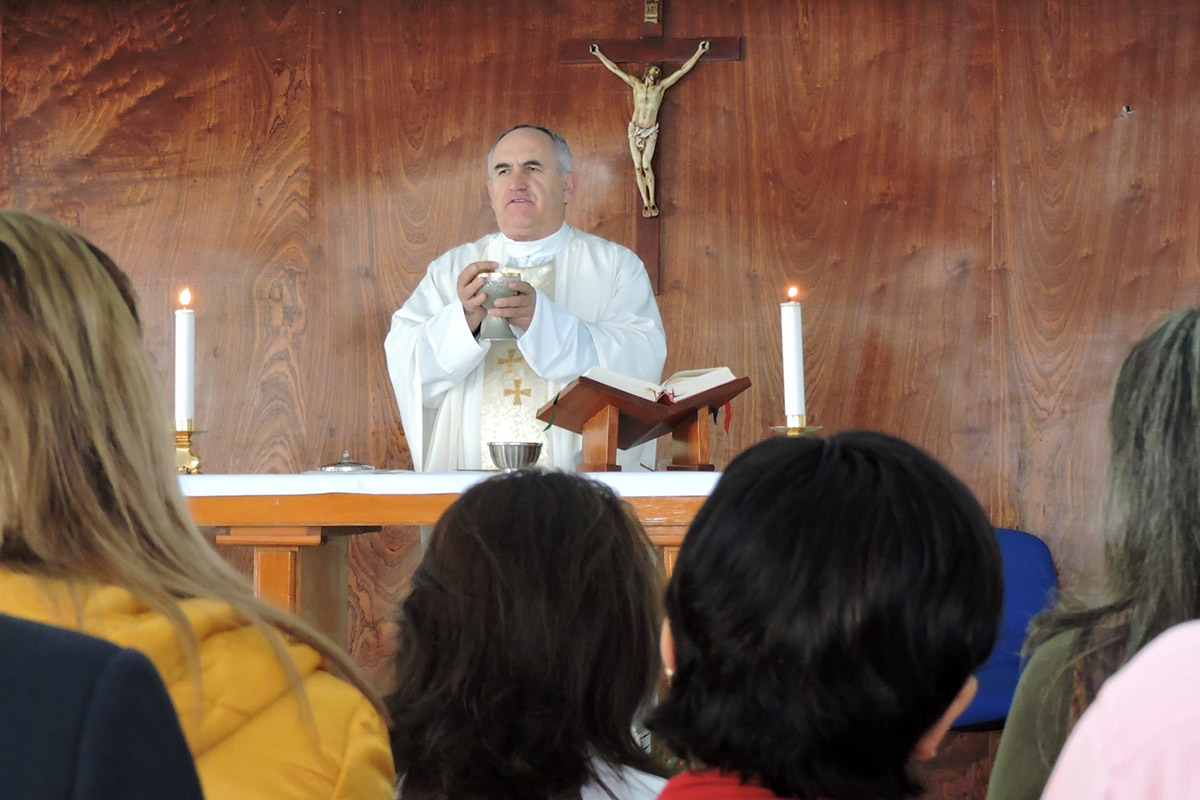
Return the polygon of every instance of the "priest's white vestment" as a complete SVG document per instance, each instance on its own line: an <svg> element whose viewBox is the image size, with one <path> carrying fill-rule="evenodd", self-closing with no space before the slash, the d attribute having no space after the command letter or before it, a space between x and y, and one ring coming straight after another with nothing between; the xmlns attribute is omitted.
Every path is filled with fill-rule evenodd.
<svg viewBox="0 0 1200 800"><path fill-rule="evenodd" d="M458 246L433 261L413 294L395 314L385 344L388 367L415 470L431 472L481 468L480 422L484 359L493 342L477 340L468 327L455 287L460 273L474 261L495 261L503 267L510 263L506 249L507 237L495 232L475 242ZM538 291L533 318L527 331L514 330L520 353L537 374L548 380L551 395L595 364L656 383L660 381L666 356L665 332L645 267L633 252L620 245L564 225L565 245L553 255L557 277L554 302ZM548 446L539 465L570 470L579 462L582 444L580 436L554 426L548 433ZM655 443L618 452L618 461L626 471L654 465Z"/></svg>

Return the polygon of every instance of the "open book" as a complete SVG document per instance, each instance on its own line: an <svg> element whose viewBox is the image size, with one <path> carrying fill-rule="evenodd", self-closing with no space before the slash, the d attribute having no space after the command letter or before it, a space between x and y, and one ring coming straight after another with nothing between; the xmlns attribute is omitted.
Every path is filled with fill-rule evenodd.
<svg viewBox="0 0 1200 800"><path fill-rule="evenodd" d="M665 404L670 404L736 380L736 377L728 367L685 370L676 372L660 384L654 383L619 373L599 366L595 366L587 370L583 376L597 382L648 400Z"/></svg>
<svg viewBox="0 0 1200 800"><path fill-rule="evenodd" d="M667 434L672 434L673 469L713 470L708 454L709 411L728 403L751 385L748 377L736 378L728 368L693 370L677 373L660 385L604 369L594 368L568 384L557 395L538 410L537 419L583 435L583 471L611 471L617 469L615 459L616 449L627 449Z"/></svg>

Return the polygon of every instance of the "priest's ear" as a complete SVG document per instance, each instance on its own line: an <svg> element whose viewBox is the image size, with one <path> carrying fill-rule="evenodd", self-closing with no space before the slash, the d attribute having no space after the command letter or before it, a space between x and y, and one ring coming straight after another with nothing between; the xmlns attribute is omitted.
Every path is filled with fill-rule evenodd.
<svg viewBox="0 0 1200 800"><path fill-rule="evenodd" d="M563 176L564 205L570 203L574 198L575 191L577 186L578 177L576 172L572 171Z"/></svg>
<svg viewBox="0 0 1200 800"><path fill-rule="evenodd" d="M913 751L913 758L921 763L931 760L937 753L937 749L953 723L970 704L974 698L978 687L977 681L974 675L970 675L953 701L940 718L919 740Z"/></svg>

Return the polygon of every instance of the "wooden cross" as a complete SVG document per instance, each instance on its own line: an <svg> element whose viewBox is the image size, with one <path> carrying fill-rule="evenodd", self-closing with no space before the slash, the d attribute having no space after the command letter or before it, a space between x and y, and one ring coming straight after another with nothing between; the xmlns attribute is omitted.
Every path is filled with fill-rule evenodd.
<svg viewBox="0 0 1200 800"><path fill-rule="evenodd" d="M559 43L559 63L587 63L601 65L589 48L596 43L613 62L643 64L685 61L694 54L701 41L710 41L710 47L701 60L741 61L741 37L663 38L662 13L663 0L644 0L644 11L640 39L572 39ZM659 252L660 248L660 216L644 217L638 210L635 232L635 250L645 265L656 295L660 290Z"/></svg>

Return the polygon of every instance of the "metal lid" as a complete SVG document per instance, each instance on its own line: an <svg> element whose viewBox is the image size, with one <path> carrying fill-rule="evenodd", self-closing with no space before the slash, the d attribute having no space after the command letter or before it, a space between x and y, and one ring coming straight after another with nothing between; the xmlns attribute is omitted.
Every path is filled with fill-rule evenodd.
<svg viewBox="0 0 1200 800"><path fill-rule="evenodd" d="M373 466L356 462L351 459L348 450L344 450L340 461L318 467L318 471L327 472L348 472L371 471L375 469Z"/></svg>

